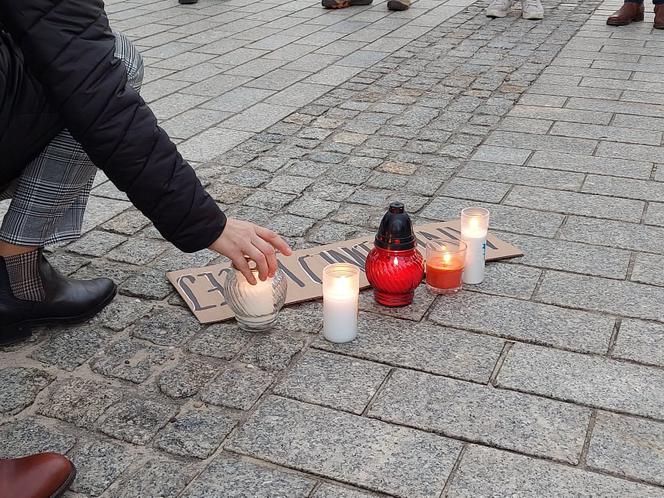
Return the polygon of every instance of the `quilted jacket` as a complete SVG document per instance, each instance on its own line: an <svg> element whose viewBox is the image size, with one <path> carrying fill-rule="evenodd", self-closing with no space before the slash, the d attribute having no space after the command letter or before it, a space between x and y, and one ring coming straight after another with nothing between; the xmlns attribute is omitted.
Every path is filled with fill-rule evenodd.
<svg viewBox="0 0 664 498"><path fill-rule="evenodd" d="M0 132L0 186L17 177L27 161L36 155L63 127L67 128L93 161L119 189L125 192L134 205L149 218L164 237L186 253L209 247L224 230L226 218L214 201L205 191L191 167L183 159L142 98L126 84L126 72L122 63L114 57L114 38L101 0L0 0L0 86Z"/></svg>

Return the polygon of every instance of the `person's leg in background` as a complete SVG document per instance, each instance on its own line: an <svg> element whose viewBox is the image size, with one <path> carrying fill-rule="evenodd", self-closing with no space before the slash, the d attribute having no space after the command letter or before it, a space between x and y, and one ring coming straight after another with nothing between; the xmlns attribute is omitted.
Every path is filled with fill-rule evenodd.
<svg viewBox="0 0 664 498"><path fill-rule="evenodd" d="M643 0L626 0L621 8L612 15L606 21L607 25L616 26L622 26L630 24L633 22L639 22L644 20L644 4Z"/></svg>
<svg viewBox="0 0 664 498"><path fill-rule="evenodd" d="M664 0L654 0L654 10L655 14L654 23L654 29L664 29Z"/></svg>
<svg viewBox="0 0 664 498"><path fill-rule="evenodd" d="M95 167L80 146L67 131L63 130L25 169L20 176L0 197L13 199L0 227L0 316L3 322L0 326L0 344L7 344L29 336L32 327L43 324L75 322L90 318L112 300L116 291L115 284L106 278L83 282L66 279L55 272L45 259L42 250L47 245L73 240L81 235L83 216L96 171ZM116 33L116 56L126 65L129 84L139 91L143 76L143 63L140 55L126 37Z"/></svg>

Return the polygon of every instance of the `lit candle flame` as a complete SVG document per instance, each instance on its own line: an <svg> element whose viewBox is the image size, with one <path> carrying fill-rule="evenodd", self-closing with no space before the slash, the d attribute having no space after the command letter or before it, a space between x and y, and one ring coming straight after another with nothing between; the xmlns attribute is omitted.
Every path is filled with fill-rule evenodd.
<svg viewBox="0 0 664 498"><path fill-rule="evenodd" d="M446 265L448 265L452 260L452 256L450 253L446 252L443 255L443 260Z"/></svg>

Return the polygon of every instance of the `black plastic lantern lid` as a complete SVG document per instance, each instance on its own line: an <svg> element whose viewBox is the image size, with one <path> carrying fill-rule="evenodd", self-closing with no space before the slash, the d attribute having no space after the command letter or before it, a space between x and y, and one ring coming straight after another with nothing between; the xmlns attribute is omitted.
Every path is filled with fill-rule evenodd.
<svg viewBox="0 0 664 498"><path fill-rule="evenodd" d="M416 248L416 239L413 231L412 222L409 216L405 211L404 203L398 202L394 202L390 204L388 212L383 217L377 234L375 240L375 246L382 249L393 250L406 250Z"/></svg>

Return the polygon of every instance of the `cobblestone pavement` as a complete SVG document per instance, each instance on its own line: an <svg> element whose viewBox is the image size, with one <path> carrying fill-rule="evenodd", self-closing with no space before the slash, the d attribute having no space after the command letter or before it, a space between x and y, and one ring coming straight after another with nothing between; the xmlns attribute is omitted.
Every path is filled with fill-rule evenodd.
<svg viewBox="0 0 664 498"><path fill-rule="evenodd" d="M419 0L408 12L388 13L384 4L325 13L314 1L203 0L190 8L166 1L137 0L109 3L114 25L137 41L148 61L144 94L227 212L272 226L299 248L374 232L389 199L403 200L418 222L454 218L462 207L479 203L492 209L495 232L524 249L524 258L490 265L486 282L454 296L434 299L421 290L414 305L396 313L374 306L369 295L362 295L361 334L355 343L337 346L320 340L321 304L311 303L285 310L274 333L254 336L241 333L233 323L199 326L164 279L164 271L212 262L212 254L181 255L169 247L101 175L89 211L87 235L51 255L57 267L78 277L109 275L121 285L121 296L92 323L66 330L42 331L31 341L0 353L0 457L46 450L67 452L80 469L70 497L370 497L589 496L664 497L664 166L664 118L663 33L652 32L652 14L640 25L610 29L603 22L616 3L546 1L546 20L532 23L516 17L490 21L483 16L484 2Z"/></svg>

